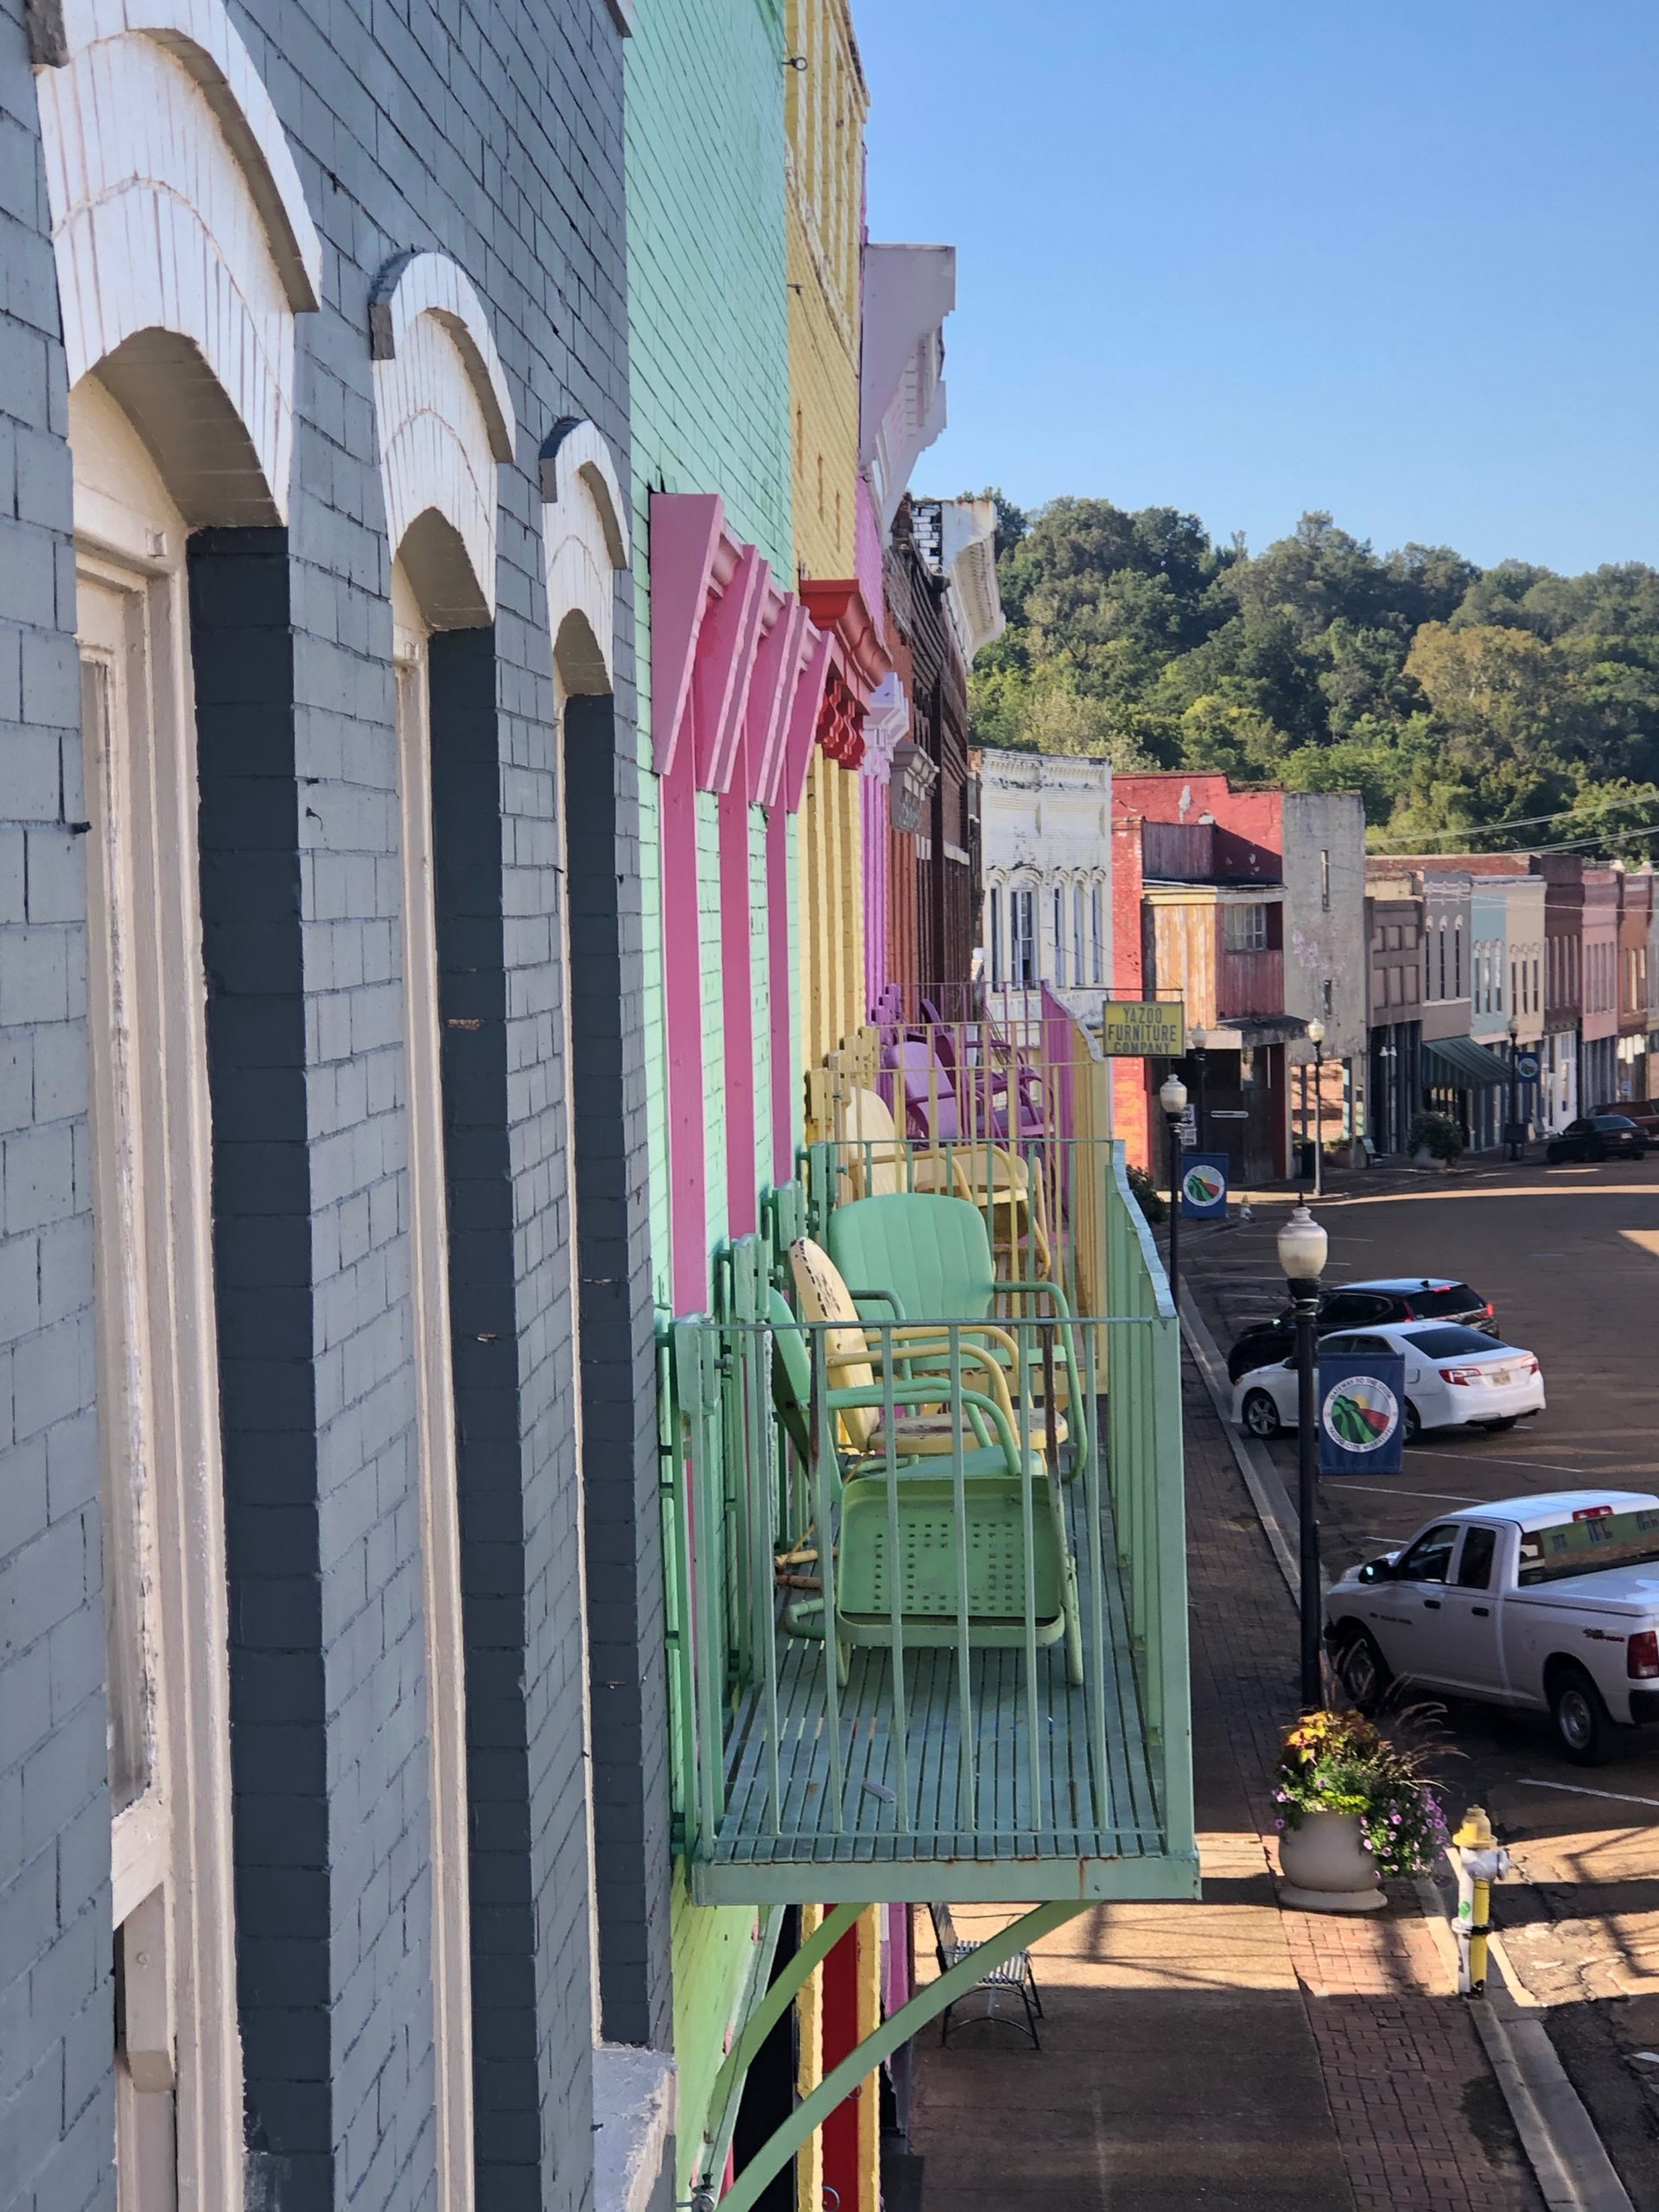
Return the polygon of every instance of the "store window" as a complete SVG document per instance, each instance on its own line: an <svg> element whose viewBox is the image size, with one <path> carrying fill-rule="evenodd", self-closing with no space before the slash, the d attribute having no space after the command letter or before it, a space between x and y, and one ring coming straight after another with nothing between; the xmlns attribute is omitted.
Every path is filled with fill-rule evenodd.
<svg viewBox="0 0 1659 2212"><path fill-rule="evenodd" d="M1247 953L1266 950L1268 947L1268 910L1264 903L1228 905L1224 911L1224 948L1229 953Z"/></svg>

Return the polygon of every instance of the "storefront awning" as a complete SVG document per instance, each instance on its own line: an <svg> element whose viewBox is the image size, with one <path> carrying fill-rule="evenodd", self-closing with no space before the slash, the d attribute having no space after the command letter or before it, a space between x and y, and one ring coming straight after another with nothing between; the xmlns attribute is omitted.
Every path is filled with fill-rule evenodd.
<svg viewBox="0 0 1659 2212"><path fill-rule="evenodd" d="M1508 1063L1467 1038L1451 1038L1424 1041L1422 1077L1427 1084L1440 1084L1459 1090L1502 1085L1510 1080Z"/></svg>
<svg viewBox="0 0 1659 2212"><path fill-rule="evenodd" d="M1249 1049L1296 1041L1306 1036L1306 1023L1303 1017L1287 1014L1236 1015L1219 1018L1216 1026L1208 1034L1211 1049L1226 1050Z"/></svg>

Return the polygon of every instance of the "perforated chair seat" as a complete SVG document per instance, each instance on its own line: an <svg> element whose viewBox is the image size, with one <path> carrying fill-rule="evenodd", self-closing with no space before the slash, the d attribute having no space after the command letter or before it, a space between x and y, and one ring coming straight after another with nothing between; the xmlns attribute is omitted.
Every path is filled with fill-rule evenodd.
<svg viewBox="0 0 1659 2212"><path fill-rule="evenodd" d="M967 1478L958 1519L958 1485L952 1478L912 1476L892 1489L877 1480L858 1480L844 1489L836 1601L839 1631L849 1643L890 1643L895 1600L906 1646L953 1643L965 1618L976 1646L1023 1646L1027 1635L1026 1512L1030 1509L1035 1641L1050 1643L1065 1633L1067 1573L1058 1531L1046 1497L1001 1475ZM966 1551L965 1586L960 1571Z"/></svg>

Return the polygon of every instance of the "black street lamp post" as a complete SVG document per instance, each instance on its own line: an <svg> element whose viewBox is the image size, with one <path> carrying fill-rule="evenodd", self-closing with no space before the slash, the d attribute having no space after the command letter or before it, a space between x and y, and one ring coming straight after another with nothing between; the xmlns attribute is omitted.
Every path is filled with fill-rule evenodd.
<svg viewBox="0 0 1659 2212"><path fill-rule="evenodd" d="M1314 1051L1313 1074L1313 1193L1316 1198L1323 1195L1323 1132L1322 1046L1325 1033L1324 1023L1316 1018L1306 1023L1306 1034Z"/></svg>
<svg viewBox="0 0 1659 2212"><path fill-rule="evenodd" d="M1522 1157L1519 1134L1517 1055L1517 1021L1512 1014L1508 1024L1509 1055L1509 1125L1506 1133L1508 1160L1515 1162Z"/></svg>
<svg viewBox="0 0 1659 2212"><path fill-rule="evenodd" d="M1197 1149L1203 1151L1205 1146L1205 1097L1208 1033L1200 1026L1195 1026L1190 1032L1189 1041L1194 1065L1196 1097L1195 1102L1195 1135Z"/></svg>
<svg viewBox="0 0 1659 2212"><path fill-rule="evenodd" d="M1171 1292L1179 1325L1179 1228L1180 1215L1181 1161L1181 1122L1187 1103L1186 1089L1173 1070L1160 1089L1160 1103L1167 1122L1169 1135L1170 1178L1170 1217L1168 1236L1168 1271Z"/></svg>
<svg viewBox="0 0 1659 2212"><path fill-rule="evenodd" d="M1319 1301L1319 1281L1329 1253L1327 1235L1311 1215L1305 1202L1300 1200L1277 1238L1278 1256L1288 1283L1295 1328L1298 1384L1298 1498L1300 1532L1300 1700L1305 1712L1319 1708L1324 1702L1322 1647L1323 1597L1320 1584L1318 1493L1319 1441L1317 1430L1316 1324Z"/></svg>

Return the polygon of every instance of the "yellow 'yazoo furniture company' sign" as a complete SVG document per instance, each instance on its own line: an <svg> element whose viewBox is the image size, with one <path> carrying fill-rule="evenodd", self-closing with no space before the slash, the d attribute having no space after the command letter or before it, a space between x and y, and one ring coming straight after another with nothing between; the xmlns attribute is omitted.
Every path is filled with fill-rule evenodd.
<svg viewBox="0 0 1659 2212"><path fill-rule="evenodd" d="M1154 1002L1108 1001L1102 1009L1102 1050L1107 1056L1179 1058L1185 1052L1184 1004L1179 1001Z"/></svg>

